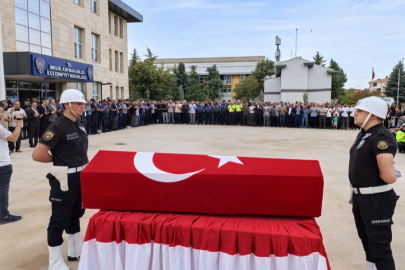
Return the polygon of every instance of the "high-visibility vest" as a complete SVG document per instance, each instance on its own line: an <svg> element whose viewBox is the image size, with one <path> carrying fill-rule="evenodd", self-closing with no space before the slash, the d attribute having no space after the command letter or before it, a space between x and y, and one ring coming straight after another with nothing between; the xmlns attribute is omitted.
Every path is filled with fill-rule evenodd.
<svg viewBox="0 0 405 270"><path fill-rule="evenodd" d="M243 105L241 104L237 105L235 105L236 107L236 112L241 112L243 108Z"/></svg>
<svg viewBox="0 0 405 270"><path fill-rule="evenodd" d="M235 110L235 105L230 105L228 106L229 112L234 112Z"/></svg>

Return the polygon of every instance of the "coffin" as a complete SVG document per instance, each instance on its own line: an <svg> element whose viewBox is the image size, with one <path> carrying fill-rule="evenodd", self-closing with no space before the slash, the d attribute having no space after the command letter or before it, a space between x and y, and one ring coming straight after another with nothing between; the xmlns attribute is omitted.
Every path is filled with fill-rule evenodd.
<svg viewBox="0 0 405 270"><path fill-rule="evenodd" d="M235 215L239 214L252 215L295 216L317 217L321 215L323 192L323 176L318 161L261 158L226 156L211 156L203 155L132 152L99 151L82 172L81 176L83 207L93 209L145 211L195 213L214 215Z"/></svg>

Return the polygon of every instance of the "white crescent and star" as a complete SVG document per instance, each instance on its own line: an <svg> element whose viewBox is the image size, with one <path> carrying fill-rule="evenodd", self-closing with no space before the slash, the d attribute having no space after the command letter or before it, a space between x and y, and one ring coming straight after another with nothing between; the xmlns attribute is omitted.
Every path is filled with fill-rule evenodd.
<svg viewBox="0 0 405 270"><path fill-rule="evenodd" d="M182 181L187 179L194 175L199 173L205 170L205 168L198 171L182 174L175 174L163 171L156 167L156 166L153 162L153 157L155 153L147 152L137 152L135 155L134 162L135 168L143 175L148 178L159 182L172 183ZM231 162L244 165L237 157L233 156L224 156L210 155L209 157L220 159L218 167L219 168L228 163Z"/></svg>

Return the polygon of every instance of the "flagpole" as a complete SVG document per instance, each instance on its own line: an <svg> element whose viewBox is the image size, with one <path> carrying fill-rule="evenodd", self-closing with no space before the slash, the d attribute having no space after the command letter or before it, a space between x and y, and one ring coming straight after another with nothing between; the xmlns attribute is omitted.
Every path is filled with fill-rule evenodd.
<svg viewBox="0 0 405 270"><path fill-rule="evenodd" d="M2 35L2 19L0 15L0 100L5 100L6 93L5 92L5 87L4 70L3 54Z"/></svg>

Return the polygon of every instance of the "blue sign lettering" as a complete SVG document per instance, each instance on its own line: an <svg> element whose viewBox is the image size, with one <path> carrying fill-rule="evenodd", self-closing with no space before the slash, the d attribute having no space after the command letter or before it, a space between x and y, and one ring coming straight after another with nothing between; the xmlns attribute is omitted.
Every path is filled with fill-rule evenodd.
<svg viewBox="0 0 405 270"><path fill-rule="evenodd" d="M70 61L65 59L56 58L48 56L37 54L31 54L32 71L32 75L36 76L40 76L50 78L57 78L70 80L75 81L89 82L93 82L93 66L77 62Z"/></svg>

